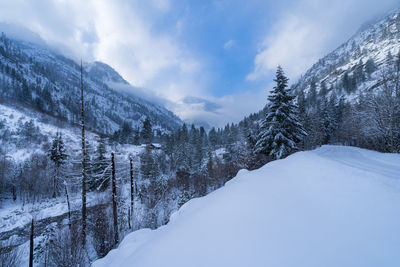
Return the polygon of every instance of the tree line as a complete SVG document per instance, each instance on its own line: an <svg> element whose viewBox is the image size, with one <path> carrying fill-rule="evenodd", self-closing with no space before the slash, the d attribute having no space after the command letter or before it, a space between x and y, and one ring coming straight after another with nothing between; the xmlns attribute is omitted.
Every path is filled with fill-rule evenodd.
<svg viewBox="0 0 400 267"><path fill-rule="evenodd" d="M255 169L272 160L284 158L297 151L311 149L324 144L351 145L388 152L400 152L400 57L389 61L380 71L376 85L372 91L364 92L354 101L347 100L345 95L337 96L336 91L327 89L323 84L318 94L315 85L311 85L308 92L294 90L288 87L288 80L281 67L277 69L274 87L263 110L245 118L237 124L229 124L222 128L213 128L207 132L204 128L183 124L177 131L166 134L156 133L152 128L152 121L146 117L140 130L133 130L128 121L111 136L100 136L95 149L85 137L84 108L82 104L82 140L81 154L69 154L61 133L57 133L47 150L48 154L34 154L21 164L13 162L4 152L0 153L2 185L0 191L2 196L9 194L15 200L19 198L26 202L37 201L54 197L65 196L67 203L69 194L85 193L82 187L90 193L105 193L105 198L92 208L83 206L81 215L69 215L69 225L52 231L42 246L45 252L39 256L56 266L66 266L72 255L79 262L89 262L84 248L89 245L95 248L97 257L102 257L117 244L126 233L144 227L155 228L167 222L170 213L192 198L202 196L214 190L236 175L237 171L242 168ZM142 145L141 152L136 156L117 152L115 148L122 144ZM29 122L20 125L32 130L36 127ZM21 129L21 135L28 135L35 132ZM85 103L81 97L81 104Z"/></svg>

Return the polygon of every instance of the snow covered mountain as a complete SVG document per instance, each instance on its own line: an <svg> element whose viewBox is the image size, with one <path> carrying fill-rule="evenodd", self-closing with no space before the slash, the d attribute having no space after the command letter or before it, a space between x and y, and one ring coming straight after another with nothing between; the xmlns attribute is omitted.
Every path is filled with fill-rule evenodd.
<svg viewBox="0 0 400 267"><path fill-rule="evenodd" d="M355 99L362 92L368 92L373 90L377 86L382 68L390 61L393 61L400 51L400 10L395 10L379 20L364 24L357 33L345 43L329 54L321 59L308 70L299 80L294 86L296 92L310 92L313 88L321 97L335 93L337 97L343 96L348 100Z"/></svg>
<svg viewBox="0 0 400 267"><path fill-rule="evenodd" d="M152 267L157 266L219 266L272 266L276 267L301 266L347 266L351 267L384 266L400 266L399 215L398 208L400 204L400 165L400 154L385 154L352 147L324 146L313 151L297 153L283 160L274 161L257 170L251 172L243 170L222 188L202 198L190 200L175 213L168 224L156 230L143 229L129 234L121 243L118 249L113 250L105 257L94 262L93 267L122 266Z"/></svg>
<svg viewBox="0 0 400 267"><path fill-rule="evenodd" d="M35 112L43 112L62 120L72 123L79 123L80 113L79 105L80 67L77 63L53 51L46 46L9 38L3 33L0 38L0 102L31 108ZM84 81L86 105L86 118L88 127L97 132L110 134L117 130L126 122L131 124L132 128L141 128L144 120L147 116L152 123L154 130L162 133L174 130L182 125L182 121L171 112L163 107L117 89L118 85L131 86L116 71L106 64L100 62L84 63Z"/></svg>

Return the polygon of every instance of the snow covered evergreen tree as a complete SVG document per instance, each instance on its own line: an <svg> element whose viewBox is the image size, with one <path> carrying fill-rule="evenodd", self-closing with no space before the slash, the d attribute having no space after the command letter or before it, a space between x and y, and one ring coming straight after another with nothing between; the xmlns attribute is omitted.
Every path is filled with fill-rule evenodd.
<svg viewBox="0 0 400 267"><path fill-rule="evenodd" d="M65 161L67 157L65 146L63 141L61 133L57 132L56 135L56 136L52 142L52 147L51 147L49 155L51 160L53 161L57 168L59 168Z"/></svg>
<svg viewBox="0 0 400 267"><path fill-rule="evenodd" d="M103 191L107 189L109 185L111 175L110 171L109 160L106 156L107 151L106 146L105 140L102 135L99 140L94 159L93 166L92 174L92 178L89 182L89 190L96 190Z"/></svg>
<svg viewBox="0 0 400 267"><path fill-rule="evenodd" d="M323 144L329 144L330 141L334 132L337 128L337 122L335 116L336 102L334 93L333 95L332 93L330 101L326 97L321 104L322 106L320 112L321 116L322 128L323 140Z"/></svg>
<svg viewBox="0 0 400 267"><path fill-rule="evenodd" d="M141 134L143 141L147 144L151 143L152 141L152 126L149 118L147 116L143 123L143 128Z"/></svg>
<svg viewBox="0 0 400 267"><path fill-rule="evenodd" d="M280 159L285 157L297 149L297 143L299 143L306 134L304 129L297 116L297 107L293 101L294 97L290 92L287 86L288 84L288 79L279 65L278 67L275 80L276 84L268 98L269 102L268 111L265 118L262 123L255 147L255 151L259 153L264 153L276 159Z"/></svg>
<svg viewBox="0 0 400 267"><path fill-rule="evenodd" d="M60 167L64 164L67 157L65 146L63 141L61 133L57 132L56 136L52 142L52 146L49 153L50 158L53 162L55 166L55 170L53 184L53 198L55 198L57 193L59 174L60 176Z"/></svg>

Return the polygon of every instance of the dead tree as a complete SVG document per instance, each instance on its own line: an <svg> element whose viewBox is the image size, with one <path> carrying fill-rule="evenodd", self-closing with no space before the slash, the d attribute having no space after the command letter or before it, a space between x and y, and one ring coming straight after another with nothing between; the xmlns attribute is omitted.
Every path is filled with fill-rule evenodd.
<svg viewBox="0 0 400 267"><path fill-rule="evenodd" d="M86 216L87 218L86 211L86 165L85 158L86 160L85 151L85 126L84 105L83 83L83 77L82 60L81 62L81 66L80 70L81 74L81 84L80 82L81 90L81 130L82 132L81 137L82 161L81 165L82 169L82 244L85 245L86 239Z"/></svg>
<svg viewBox="0 0 400 267"><path fill-rule="evenodd" d="M129 228L132 229L133 227L133 222L131 226L131 218L133 217L133 213L134 197L134 192L133 175L133 160L130 156L130 195L131 199L129 217Z"/></svg>
<svg viewBox="0 0 400 267"><path fill-rule="evenodd" d="M117 203L116 186L115 167L115 163L114 154L112 151L111 155L112 171L112 197L113 211L114 231L114 241L115 245L117 245L119 241L118 230Z"/></svg>
<svg viewBox="0 0 400 267"><path fill-rule="evenodd" d="M69 221L68 224L70 231L71 229L71 207L69 197L67 185L67 183L64 179L64 184L66 197L68 209L68 217Z"/></svg>
<svg viewBox="0 0 400 267"><path fill-rule="evenodd" d="M33 267L33 251L34 247L33 249L34 243L34 219L32 218L31 226L30 237L30 245L29 262L29 267Z"/></svg>

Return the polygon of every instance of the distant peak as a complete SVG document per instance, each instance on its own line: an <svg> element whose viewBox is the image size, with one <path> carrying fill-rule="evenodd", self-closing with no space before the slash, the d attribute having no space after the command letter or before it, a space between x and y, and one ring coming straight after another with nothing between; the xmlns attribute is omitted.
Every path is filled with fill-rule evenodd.
<svg viewBox="0 0 400 267"><path fill-rule="evenodd" d="M103 82L108 83L110 82L115 83L129 84L119 73L110 66L104 63L99 61L96 61L91 63L87 63L85 67L86 71L93 77Z"/></svg>
<svg viewBox="0 0 400 267"><path fill-rule="evenodd" d="M16 40L28 42L42 46L47 46L46 42L36 33L33 32L27 28L14 24L12 24L4 22L0 22L0 32L4 33L9 38Z"/></svg>

